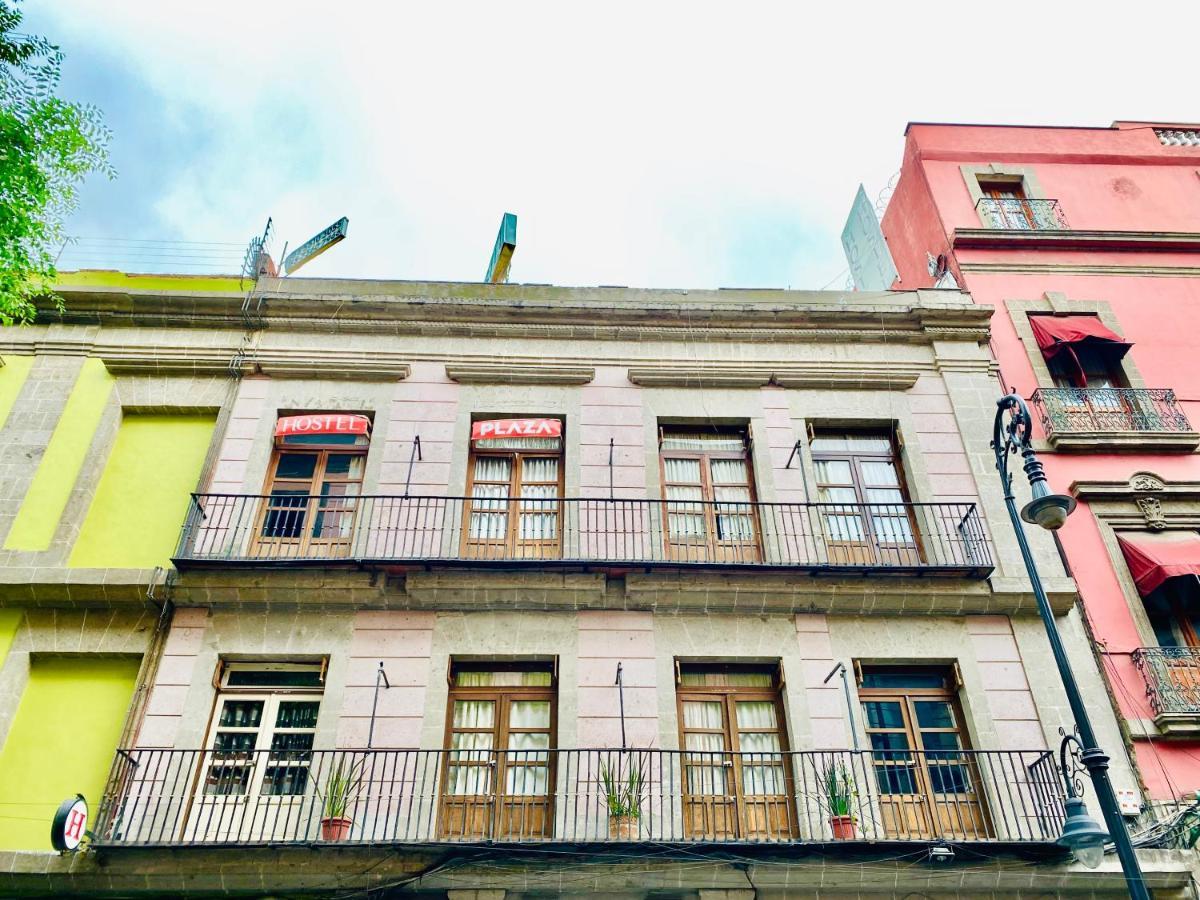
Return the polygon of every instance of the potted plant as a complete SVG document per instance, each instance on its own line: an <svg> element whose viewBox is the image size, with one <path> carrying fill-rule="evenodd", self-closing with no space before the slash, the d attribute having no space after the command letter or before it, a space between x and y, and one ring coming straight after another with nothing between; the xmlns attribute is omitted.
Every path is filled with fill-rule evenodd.
<svg viewBox="0 0 1200 900"><path fill-rule="evenodd" d="M346 815L357 796L361 786L361 773L362 761L349 761L346 756L341 756L326 778L323 791L317 790L322 800L321 836L324 841L342 841L348 838L354 821Z"/></svg>
<svg viewBox="0 0 1200 900"><path fill-rule="evenodd" d="M600 763L600 777L608 813L609 836L611 840L636 840L639 836L639 825L646 782L645 764L641 756L628 757L625 766L618 762L615 766L611 758Z"/></svg>
<svg viewBox="0 0 1200 900"><path fill-rule="evenodd" d="M838 761L826 766L824 773L824 784L825 798L830 813L829 822L834 840L854 839L856 835L856 819L852 812L853 804L857 795L854 781L844 761Z"/></svg>

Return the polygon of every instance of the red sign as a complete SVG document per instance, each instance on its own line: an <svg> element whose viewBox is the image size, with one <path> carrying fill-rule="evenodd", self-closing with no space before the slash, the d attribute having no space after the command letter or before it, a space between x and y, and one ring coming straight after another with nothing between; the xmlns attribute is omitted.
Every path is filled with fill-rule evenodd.
<svg viewBox="0 0 1200 900"><path fill-rule="evenodd" d="M370 431L370 421L366 416L351 414L318 414L281 417L276 422L275 437L310 434L340 434L367 435Z"/></svg>
<svg viewBox="0 0 1200 900"><path fill-rule="evenodd" d="M562 422L558 419L504 419L496 420L475 421L472 426L472 440L490 439L510 437L540 437L549 438L560 437L562 433Z"/></svg>

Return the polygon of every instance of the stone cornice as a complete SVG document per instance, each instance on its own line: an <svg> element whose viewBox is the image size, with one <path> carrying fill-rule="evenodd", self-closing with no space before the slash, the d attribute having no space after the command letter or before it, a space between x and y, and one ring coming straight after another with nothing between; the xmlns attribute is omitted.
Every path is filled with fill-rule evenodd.
<svg viewBox="0 0 1200 900"><path fill-rule="evenodd" d="M1101 500L1112 500L1123 501L1132 499L1136 495L1148 494L1162 498L1181 499L1200 497L1200 481L1186 481L1174 482L1168 481L1150 472L1136 472L1129 479L1119 480L1103 480L1075 481L1070 485L1069 490L1072 496L1090 502Z"/></svg>
<svg viewBox="0 0 1200 900"><path fill-rule="evenodd" d="M1018 230L983 228L956 228L953 237L953 249L1012 249L1026 247L1033 249L1178 251L1200 252L1200 232L1160 232L1138 231L1047 229Z"/></svg>
<svg viewBox="0 0 1200 900"><path fill-rule="evenodd" d="M769 367L733 364L710 365L679 361L674 363L634 366L627 371L629 380L638 385L652 387L759 387L771 384L791 388L871 389L902 390L912 387L921 373L921 367L902 363L886 365L863 362L827 361Z"/></svg>
<svg viewBox="0 0 1200 900"><path fill-rule="evenodd" d="M1076 263L1036 263L1024 261L1008 262L979 262L959 261L959 267L965 273L985 274L1008 273L1037 274L1089 275L1133 276L1138 277L1200 277L1200 267L1135 265L1082 264Z"/></svg>
<svg viewBox="0 0 1200 900"><path fill-rule="evenodd" d="M765 291L667 291L503 285L281 280L264 278L257 295L262 300L255 313L265 327L282 330L463 336L544 337L626 339L790 341L825 340L882 340L905 343L927 343L934 339L985 341L990 308L974 305L957 292L937 291L866 293ZM60 290L67 304L62 316L48 306L39 313L43 322L215 328L245 331L241 298L224 293L143 291L114 288L64 286Z"/></svg>
<svg viewBox="0 0 1200 900"><path fill-rule="evenodd" d="M252 350L239 354L236 348L128 346L114 347L98 345L91 348L90 355L100 358L111 373L117 375L185 376L204 374L259 374L282 378L348 379L360 381L392 381L407 378L411 367L396 354L374 351L367 353L356 351L276 348Z"/></svg>
<svg viewBox="0 0 1200 900"><path fill-rule="evenodd" d="M595 377L595 367L574 365L546 361L532 364L496 362L492 363L450 363L445 366L446 376L456 382L470 384L528 384L579 385L591 382Z"/></svg>

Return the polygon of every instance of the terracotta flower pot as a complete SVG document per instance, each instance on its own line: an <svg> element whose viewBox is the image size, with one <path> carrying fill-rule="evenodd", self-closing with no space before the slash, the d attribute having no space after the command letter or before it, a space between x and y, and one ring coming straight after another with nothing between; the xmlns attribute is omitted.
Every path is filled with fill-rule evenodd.
<svg viewBox="0 0 1200 900"><path fill-rule="evenodd" d="M343 816L322 818L321 823L321 829L322 839L326 841L345 841L349 836L353 821L349 818Z"/></svg>
<svg viewBox="0 0 1200 900"><path fill-rule="evenodd" d="M854 817L849 815L837 815L829 817L829 821L832 831L833 838L836 840L848 840L856 838L856 823Z"/></svg>
<svg viewBox="0 0 1200 900"><path fill-rule="evenodd" d="M626 841L637 840L639 836L639 818L631 815L622 815L620 816L610 816L608 822L609 836L610 840L617 840Z"/></svg>

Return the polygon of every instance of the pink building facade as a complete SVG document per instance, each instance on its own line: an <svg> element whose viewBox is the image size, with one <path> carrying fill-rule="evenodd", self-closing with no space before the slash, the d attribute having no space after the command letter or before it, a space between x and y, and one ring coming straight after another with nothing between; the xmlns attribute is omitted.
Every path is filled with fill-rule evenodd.
<svg viewBox="0 0 1200 900"><path fill-rule="evenodd" d="M1200 622L1200 458L1196 454L1200 416L1200 377L1196 336L1200 329L1200 126L1117 121L1109 128L1016 127L910 124L900 177L881 226L900 275L894 286L912 290L955 281L978 303L994 307L990 334L997 370L996 397L1013 388L1031 404L1038 447L1053 489L1074 495L1080 506L1059 534L1063 555L1078 585L1087 624L1147 800L1158 807L1193 799L1200 781L1200 642L1194 623Z"/></svg>

